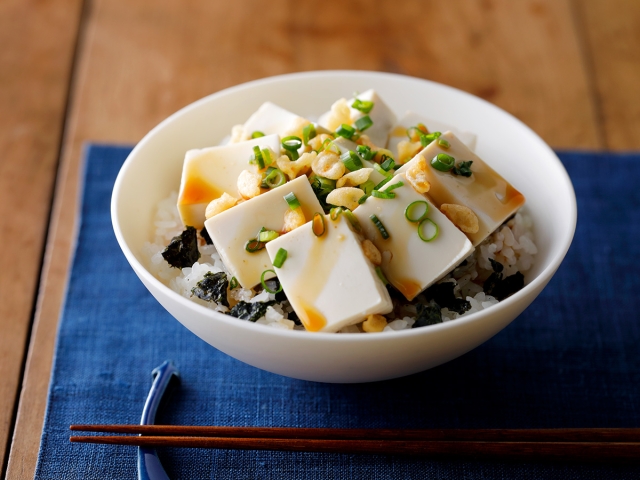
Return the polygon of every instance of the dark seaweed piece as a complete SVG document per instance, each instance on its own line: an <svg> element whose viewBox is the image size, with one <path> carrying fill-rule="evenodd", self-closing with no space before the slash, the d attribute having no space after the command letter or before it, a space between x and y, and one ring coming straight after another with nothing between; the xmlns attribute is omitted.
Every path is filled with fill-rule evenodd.
<svg viewBox="0 0 640 480"><path fill-rule="evenodd" d="M486 279L483 285L483 289L485 294L495 296L494 292L499 289L499 284L502 280L503 274L494 272Z"/></svg>
<svg viewBox="0 0 640 480"><path fill-rule="evenodd" d="M421 327L442 323L441 308L436 302L432 301L427 304L422 304L420 303L416 304L416 308L417 312L416 320L412 327L413 328Z"/></svg>
<svg viewBox="0 0 640 480"><path fill-rule="evenodd" d="M229 307L227 296L227 290L229 283L226 274L223 272L214 273L208 271L204 276L203 280L197 283L195 287L191 289L191 294L205 301L212 301L225 306Z"/></svg>
<svg viewBox="0 0 640 480"><path fill-rule="evenodd" d="M462 161L457 164L451 171L456 175L464 176L466 177L470 177L473 173L470 168L473 161Z"/></svg>
<svg viewBox="0 0 640 480"><path fill-rule="evenodd" d="M268 307L275 304L275 301L250 303L241 301L233 307L228 314L239 319L254 322L261 318L265 313Z"/></svg>
<svg viewBox="0 0 640 480"><path fill-rule="evenodd" d="M496 273L500 273L503 271L504 267L501 263L493 259L489 258L489 262L491 263L492 268Z"/></svg>
<svg viewBox="0 0 640 480"><path fill-rule="evenodd" d="M517 272L512 275L505 278L499 285L500 288L495 292L497 300L502 300L515 293L524 287L524 276L521 272Z"/></svg>
<svg viewBox="0 0 640 480"><path fill-rule="evenodd" d="M269 290L273 292L279 292L275 294L275 298L276 302L282 302L288 300L288 299L284 291L280 289L281 287L280 281L276 276L268 280L265 280L265 283Z"/></svg>
<svg viewBox="0 0 640 480"><path fill-rule="evenodd" d="M524 277L521 272L517 272L514 274L503 279L503 274L493 272L485 282L483 287L485 294L494 296L499 301L504 299L523 288L524 284Z"/></svg>
<svg viewBox="0 0 640 480"><path fill-rule="evenodd" d="M295 325L301 326L302 324L297 314L293 311L288 314L288 319L293 321Z"/></svg>
<svg viewBox="0 0 640 480"><path fill-rule="evenodd" d="M398 290L390 284L387 284L386 287L389 294L392 300L396 301L399 303L407 303L406 297Z"/></svg>
<svg viewBox="0 0 640 480"><path fill-rule="evenodd" d="M207 245L212 245L213 243L211 238L206 228L203 228L200 232L201 237L204 239Z"/></svg>
<svg viewBox="0 0 640 480"><path fill-rule="evenodd" d="M185 268L190 267L200 258L200 254L198 250L197 231L193 226L188 226L180 235L173 238L162 254L163 258L173 267L178 268Z"/></svg>
<svg viewBox="0 0 640 480"><path fill-rule="evenodd" d="M426 290L425 293L426 299L434 301L443 308L447 308L460 314L464 313L471 308L471 304L464 299L455 297L454 292L455 283L449 282L445 282L433 285Z"/></svg>

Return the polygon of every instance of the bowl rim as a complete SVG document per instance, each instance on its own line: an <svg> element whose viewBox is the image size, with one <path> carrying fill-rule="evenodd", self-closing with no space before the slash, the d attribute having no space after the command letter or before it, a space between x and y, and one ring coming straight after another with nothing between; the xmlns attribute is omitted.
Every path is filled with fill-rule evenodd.
<svg viewBox="0 0 640 480"><path fill-rule="evenodd" d="M555 152L540 136L524 123L513 115L497 106L477 96L451 86L425 79L394 73L360 70L318 70L283 74L257 79L223 89L201 98L181 108L163 120L147 133L135 146L127 157L120 170L113 187L111 201L111 212L112 224L117 241L125 256L135 272L158 290L166 292L172 300L183 306L239 329L246 329L253 333L259 332L267 336L286 337L309 340L347 342L394 341L399 338L424 335L443 330L462 328L468 324L482 321L485 317L509 308L532 290L542 290L559 267L571 245L577 222L577 203L574 189L567 171ZM210 309L194 302L177 293L154 276L136 257L126 242L120 226L118 215L118 201L124 178L138 154L156 134L178 118L203 105L223 96L260 86L300 79L330 77L335 76L369 77L374 76L428 84L480 102L487 108L497 111L526 131L541 149L545 151L556 164L562 176L561 181L568 194L568 216L570 220L566 225L557 241L561 248L550 258L546 267L519 291L489 308L448 321L422 328L408 329L376 335L342 335L326 332L312 332L271 328L265 325L240 321L236 318Z"/></svg>

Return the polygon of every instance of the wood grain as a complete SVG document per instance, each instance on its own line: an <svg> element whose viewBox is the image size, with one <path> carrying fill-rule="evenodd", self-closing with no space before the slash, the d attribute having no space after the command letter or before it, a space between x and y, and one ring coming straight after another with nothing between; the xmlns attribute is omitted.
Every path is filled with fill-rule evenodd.
<svg viewBox="0 0 640 480"><path fill-rule="evenodd" d="M364 1L352 1L352 9L337 1L301 2L292 16L290 1L271 1L269 9L259 8L260 2L193 2L140 0L136 2L92 2L86 59L77 93L78 120L73 127L72 148L82 139L135 142L168 114L203 96L229 86L256 78L295 71L345 68L392 71L443 82L488 99L522 119L554 147L598 147L597 128L582 56L568 0L478 1L455 0L444 6L442 2L417 0L379 2L374 10Z"/></svg>
<svg viewBox="0 0 640 480"><path fill-rule="evenodd" d="M0 470L5 464L5 456L13 422L15 401L18 397L36 293L55 177L78 19L77 1L73 0L58 0L47 2L9 0L0 3L0 130L0 219L0 237L2 245L0 254L0 374Z"/></svg>
<svg viewBox="0 0 640 480"><path fill-rule="evenodd" d="M597 135L597 122L584 64L569 1L475 1L454 0L449 2L403 1L378 3L374 10L361 3L361 8L344 11L339 2L330 2L323 10L322 18L318 18L311 6L301 15L300 25L295 26L289 44L297 46L300 69L349 68L391 71L429 79L456 87L481 97L507 110L528 125L554 148L599 148L603 146ZM371 26L372 35L362 33L357 24ZM325 45L318 45L318 40L324 40Z"/></svg>
<svg viewBox="0 0 640 480"><path fill-rule="evenodd" d="M640 149L640 6L637 0L591 0L587 2L575 2L575 8L590 55L589 59L602 123L602 130L598 133L603 136L605 149L616 151L635 150Z"/></svg>
<svg viewBox="0 0 640 480"><path fill-rule="evenodd" d="M586 58L569 0L489 0L444 2L413 0L379 1L374 9L365 0L310 2L271 1L267 9L261 1L227 2L164 0L86 0L82 41L74 76L71 109L68 115L44 269L8 473L10 479L32 478L38 448L56 329L66 283L76 219L79 165L84 141L135 143L164 117L196 99L223 88L257 78L296 71L345 68L391 71L443 82L486 98L522 119L554 147L602 148L603 144Z"/></svg>

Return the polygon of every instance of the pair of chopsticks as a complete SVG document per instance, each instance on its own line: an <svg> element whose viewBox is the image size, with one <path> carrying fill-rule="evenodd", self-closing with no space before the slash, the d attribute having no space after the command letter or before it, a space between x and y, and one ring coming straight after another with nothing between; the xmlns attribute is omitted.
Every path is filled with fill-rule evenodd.
<svg viewBox="0 0 640 480"><path fill-rule="evenodd" d="M131 434L136 436L70 436L70 442L127 445L145 447L176 447L347 453L392 454L438 457L473 457L486 459L606 461L640 461L640 428L550 429L440 429L418 430L373 429L289 428L203 426L139 425L70 425L72 431Z"/></svg>

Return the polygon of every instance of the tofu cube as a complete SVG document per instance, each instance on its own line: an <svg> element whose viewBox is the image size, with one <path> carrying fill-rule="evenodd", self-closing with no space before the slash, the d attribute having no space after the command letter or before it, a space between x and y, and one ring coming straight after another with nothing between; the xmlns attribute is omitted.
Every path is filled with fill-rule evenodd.
<svg viewBox="0 0 640 480"><path fill-rule="evenodd" d="M255 113L250 116L243 126L245 134L249 136L256 131L260 131L266 135L277 134L283 137L294 135L302 139L302 130L310 121L275 104L270 102L265 102Z"/></svg>
<svg viewBox="0 0 640 480"><path fill-rule="evenodd" d="M200 229L204 226L206 206L213 200L220 197L223 192L240 199L237 189L237 179L242 171L249 168L249 161L253 154L254 145L263 148L269 147L276 152L280 152L280 138L277 134L234 144L191 150L187 151L183 166L181 182L177 205L183 224Z"/></svg>
<svg viewBox="0 0 640 480"><path fill-rule="evenodd" d="M427 160L427 178L430 183L430 189L427 194L433 203L439 208L443 204L454 204L466 206L473 211L478 218L479 228L478 232L467 234L472 243L476 246L495 230L520 208L525 202L524 196L474 153L459 139L451 132L445 132L440 138L447 140L450 144L450 148L442 148L435 140L418 154L422 156ZM432 159L439 153L445 153L455 158L457 164L462 161L472 161L471 170L473 174L469 177L455 175L451 172L444 172L437 170L430 165ZM399 169L397 173L405 173L418 159L414 158Z"/></svg>
<svg viewBox="0 0 640 480"><path fill-rule="evenodd" d="M386 199L370 197L354 211L363 229L364 234L382 253L382 269L388 281L409 300L440 279L454 268L473 252L474 248L466 236L443 214L428 200L414 189L402 174L396 176L380 190L384 191L390 186L402 181L403 186L392 190L396 198ZM405 216L405 208L414 201L426 201L428 205L428 217L438 226L439 232L436 238L428 242L423 241L418 234L418 223L410 222ZM389 238L384 239L370 216L375 214L387 231Z"/></svg>
<svg viewBox="0 0 640 480"><path fill-rule="evenodd" d="M387 147L393 154L398 163L403 163L411 159L401 159L398 149L398 144L402 141L408 141L407 129L415 126L421 123L425 125L430 133L438 131L441 132L452 131L469 149L474 150L476 143L476 135L472 133L460 130L439 121L430 119L413 112L407 112L391 130L388 142Z"/></svg>
<svg viewBox="0 0 640 480"><path fill-rule="evenodd" d="M222 260L232 276L235 276L240 285L245 288L251 288L260 283L261 276L264 270L274 269L265 248L256 252L249 252L244 248L249 240L256 238L261 228L278 232L283 232L285 214L290 208L284 196L293 192L298 200L306 220L310 222L315 212L324 212L314 193L306 176L301 176L283 185L237 205L212 217L205 222L205 226ZM265 279L270 278L274 275L268 274Z"/></svg>
<svg viewBox="0 0 640 480"><path fill-rule="evenodd" d="M394 113L384 102L372 88L357 96L358 99L370 101L374 102L374 106L370 112L366 114L358 110L351 107L356 98L352 98L346 101L349 111L352 127L355 121L365 115L369 116L373 123L372 126L365 130L364 132L377 147L383 148L386 146L389 133L396 122L396 117ZM329 128L330 124L331 110L320 116L319 124L324 127Z"/></svg>
<svg viewBox="0 0 640 480"><path fill-rule="evenodd" d="M293 308L303 324L308 331L335 332L346 326L362 322L368 315L389 313L392 309L392 303L386 288L375 271L375 267L364 254L361 244L362 238L352 230L347 220L341 214L336 221L332 221L329 216L325 214L325 233L318 238L312 231L312 222L268 243L266 247L272 261L281 247L287 251L287 258L281 268L276 268L277 276Z"/></svg>
<svg viewBox="0 0 640 480"><path fill-rule="evenodd" d="M362 132L367 135L374 144L383 149L387 144L389 134L397 120L396 116L393 112L372 88L358 95L357 98L361 100L372 101L374 105L371 111L367 114L351 107L356 98L353 98L348 101L351 113L352 120L355 121L365 115L369 116L373 122L372 126Z"/></svg>

